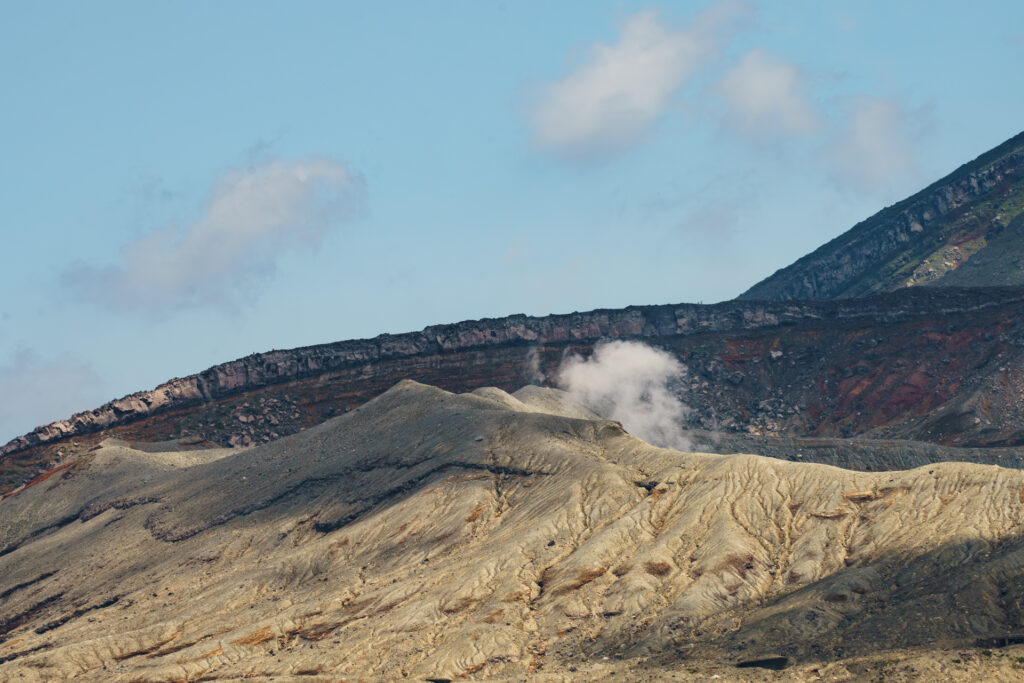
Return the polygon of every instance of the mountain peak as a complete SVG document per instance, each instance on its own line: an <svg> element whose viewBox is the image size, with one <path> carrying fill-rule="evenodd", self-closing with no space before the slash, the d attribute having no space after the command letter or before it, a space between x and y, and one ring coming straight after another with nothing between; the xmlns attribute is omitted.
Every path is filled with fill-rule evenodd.
<svg viewBox="0 0 1024 683"><path fill-rule="evenodd" d="M1024 284L1024 131L906 199L879 212L794 263L758 283L738 298L755 300L833 299L859 297L914 286L991 286Z"/></svg>

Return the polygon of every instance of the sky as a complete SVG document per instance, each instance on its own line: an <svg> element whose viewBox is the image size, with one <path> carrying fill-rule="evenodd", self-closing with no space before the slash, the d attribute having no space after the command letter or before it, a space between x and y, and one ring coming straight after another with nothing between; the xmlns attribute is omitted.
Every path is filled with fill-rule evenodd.
<svg viewBox="0 0 1024 683"><path fill-rule="evenodd" d="M1024 129L1024 93L1015 70L1024 60L1024 15L1017 1L854 2L719 0L715 2L537 1L392 2L300 1L69 2L9 0L0 4L0 223L3 239L0 297L0 443L53 420L250 353L416 330L434 324L520 313L542 315L630 305L725 301L833 237Z"/></svg>

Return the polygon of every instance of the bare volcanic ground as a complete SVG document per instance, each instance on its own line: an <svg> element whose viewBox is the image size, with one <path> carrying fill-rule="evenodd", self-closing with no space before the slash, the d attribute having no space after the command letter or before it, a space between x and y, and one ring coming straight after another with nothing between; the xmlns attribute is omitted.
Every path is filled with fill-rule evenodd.
<svg viewBox="0 0 1024 683"><path fill-rule="evenodd" d="M870 473L754 456L683 453L655 448L626 434L618 424L575 413L538 387L512 396L494 388L457 395L407 380L361 408L297 434L252 449L183 451L110 440L0 500L0 680L74 679L107 681L268 680L707 680L1019 680L1024 677L1024 472L988 465L945 463L904 471Z"/></svg>

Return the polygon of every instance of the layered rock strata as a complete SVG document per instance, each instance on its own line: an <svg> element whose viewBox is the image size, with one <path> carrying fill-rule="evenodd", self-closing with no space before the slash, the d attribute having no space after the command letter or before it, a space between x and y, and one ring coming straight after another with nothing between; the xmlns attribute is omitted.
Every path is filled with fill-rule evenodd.
<svg viewBox="0 0 1024 683"><path fill-rule="evenodd" d="M705 306L691 304L637 307L534 318L522 315L428 327L420 332L256 354L113 401L101 407L40 428L0 448L0 480L5 490L38 475L75 450L110 435L132 440L204 438L223 445L248 446L299 431L364 403L401 379L416 379L458 392L492 384L511 391L529 383L551 383L566 353L588 353L595 343L610 339L638 339L672 351L689 367L682 398L694 409L688 427L755 435L902 438L961 446L1018 446L1024 444L1024 318L1024 288L956 289L918 288L866 299L823 302L730 302Z"/></svg>

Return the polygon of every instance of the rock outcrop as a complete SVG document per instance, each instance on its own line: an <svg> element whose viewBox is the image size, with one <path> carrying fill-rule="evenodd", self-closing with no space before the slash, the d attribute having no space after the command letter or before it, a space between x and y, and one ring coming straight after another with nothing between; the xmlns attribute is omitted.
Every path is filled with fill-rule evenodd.
<svg viewBox="0 0 1024 683"><path fill-rule="evenodd" d="M909 198L883 210L744 292L739 299L792 300L850 298L919 285L1016 285L1024 283L1024 139L1023 132Z"/></svg>
<svg viewBox="0 0 1024 683"><path fill-rule="evenodd" d="M459 392L493 384L509 391L553 378L565 353L588 353L595 343L609 339L640 339L674 352L689 368L683 399L694 408L690 427L739 433L786 436L863 436L910 439L962 446L1016 446L1024 444L1024 404L1017 388L1024 383L1024 289L916 289L864 299L817 302L730 302L718 304L649 306L542 317L514 316L430 327L420 332L256 354L113 401L98 408L40 428L0 448L0 490L8 490L50 468L62 458L109 435L136 441L200 437L224 445L244 446L279 438L361 405L401 379L416 379Z"/></svg>

